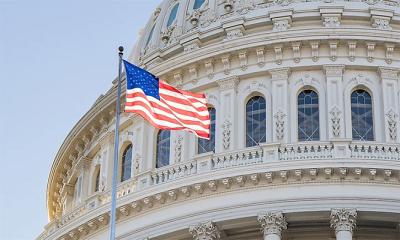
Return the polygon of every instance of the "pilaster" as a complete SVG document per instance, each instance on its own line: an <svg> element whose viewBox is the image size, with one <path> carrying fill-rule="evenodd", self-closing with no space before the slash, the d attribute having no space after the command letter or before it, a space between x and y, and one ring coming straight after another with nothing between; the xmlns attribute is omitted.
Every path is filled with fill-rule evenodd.
<svg viewBox="0 0 400 240"><path fill-rule="evenodd" d="M331 227L335 230L336 238L338 240L352 240L353 231L356 226L357 213L355 209L332 209L331 212L331 220L330 218Z"/></svg>
<svg viewBox="0 0 400 240"><path fill-rule="evenodd" d="M382 83L383 108L384 116L385 138L386 142L390 143L390 142L394 143L399 142L398 121L399 120L398 99L397 93L398 89L398 74L400 71L400 69L395 68L391 68L379 67L378 71L380 75Z"/></svg>
<svg viewBox="0 0 400 240"><path fill-rule="evenodd" d="M190 234L192 235L194 240L215 240L220 239L220 232L216 225L211 221L207 221L209 222L200 223L195 225L190 226L189 229Z"/></svg>
<svg viewBox="0 0 400 240"><path fill-rule="evenodd" d="M217 80L219 87L219 91L221 102L219 112L218 116L221 121L218 121L223 124L217 127L222 127L222 141L216 141L216 152L228 151L236 148L237 142L237 117L237 86L239 82L239 76L232 76L223 79Z"/></svg>
<svg viewBox="0 0 400 240"><path fill-rule="evenodd" d="M282 231L286 229L287 229L287 223L282 213L283 212L269 212L265 213L260 213L258 216L258 220L260 223L262 228L261 231L263 232L264 236L264 240L281 240L282 236Z"/></svg>
<svg viewBox="0 0 400 240"><path fill-rule="evenodd" d="M289 118L288 93L288 80L291 72L289 68L281 68L279 69L275 69L270 71L272 78L272 99L273 107L272 105L273 115L273 142L278 142L289 143L289 123L288 125Z"/></svg>
<svg viewBox="0 0 400 240"><path fill-rule="evenodd" d="M345 137L344 118L343 88L343 79L344 65L324 65L323 68L324 68L327 84L327 89L326 93L327 97L328 123L328 139L332 140Z"/></svg>

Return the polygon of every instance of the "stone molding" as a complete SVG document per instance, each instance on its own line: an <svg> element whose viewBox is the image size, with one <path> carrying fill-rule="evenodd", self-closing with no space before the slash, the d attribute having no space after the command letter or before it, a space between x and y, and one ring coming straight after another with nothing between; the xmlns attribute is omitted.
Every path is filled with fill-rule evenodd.
<svg viewBox="0 0 400 240"><path fill-rule="evenodd" d="M262 228L261 229L265 236L273 234L278 235L280 238L282 235L282 231L287 229L287 223L282 213L283 212L268 212L266 213L262 213L258 214L258 220L260 223Z"/></svg>
<svg viewBox="0 0 400 240"><path fill-rule="evenodd" d="M119 214L119 221L122 218L129 218L155 210L163 206L167 206L176 202L189 200L194 198L196 199L200 196L211 196L215 194L221 194L225 192L239 191L256 186L260 187L267 186L277 186L315 182L320 183L337 183L338 179L343 182L377 184L391 184L400 185L400 174L400 170L354 167L349 168L345 167L318 167L314 168L299 168L292 170L278 170L266 172L262 172L233 176L228 180L224 177L197 183L196 184L179 187L179 191L174 191L173 197L166 198L163 196L171 196L170 190L166 189L162 192L147 196L141 199L135 199L132 203L127 203L118 207L117 212L126 213L126 215ZM108 222L109 212L105 212L99 217L93 219L89 219L85 224L80 224L80 226L89 226L90 232L99 230L102 226L107 226ZM77 218L88 209L84 207L80 207L77 212L73 211L73 215L65 215L62 220L55 220L58 224L58 231L68 227ZM111 199L105 198L104 205ZM226 181L230 184L227 188ZM393 176L399 176L397 180ZM93 228L93 222L97 224ZM122 212L120 208L124 208ZM98 220L103 218L103 221ZM261 167L258 169L265 169Z"/></svg>
<svg viewBox="0 0 400 240"><path fill-rule="evenodd" d="M323 65L323 68L325 72L326 77L342 77L344 72L345 66L346 65Z"/></svg>
<svg viewBox="0 0 400 240"><path fill-rule="evenodd" d="M190 226L189 229L190 234L192 235L194 240L216 240L220 239L220 232L217 226L211 221L207 221L209 222L199 223L200 224Z"/></svg>
<svg viewBox="0 0 400 240"><path fill-rule="evenodd" d="M356 209L332 209L331 212L331 218L330 223L331 221L331 226L335 231L336 235L339 231L348 231L352 233L353 233L354 228L356 227L357 213Z"/></svg>
<svg viewBox="0 0 400 240"><path fill-rule="evenodd" d="M231 76L233 77L229 77L221 79L220 79L216 81L221 91L229 90L230 89L234 89L236 90L237 85L239 82L239 77L237 76Z"/></svg>

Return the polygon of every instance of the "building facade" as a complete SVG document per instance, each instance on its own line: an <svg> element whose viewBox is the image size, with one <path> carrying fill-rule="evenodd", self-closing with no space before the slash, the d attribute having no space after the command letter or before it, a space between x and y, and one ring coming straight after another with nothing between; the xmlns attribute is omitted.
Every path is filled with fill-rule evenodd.
<svg viewBox="0 0 400 240"><path fill-rule="evenodd" d="M400 134L398 125L400 110L400 0L164 0L153 13L129 59L133 62L179 88L206 93L211 119L211 140L199 140L191 133L179 131L158 131L137 115L122 113L120 127L120 146L117 215L117 240L189 240L240 239L263 240L350 240L400 239ZM50 221L38 239L108 239L114 139L116 84L115 80L113 87L101 96L70 132L55 157L47 187L47 207Z"/></svg>

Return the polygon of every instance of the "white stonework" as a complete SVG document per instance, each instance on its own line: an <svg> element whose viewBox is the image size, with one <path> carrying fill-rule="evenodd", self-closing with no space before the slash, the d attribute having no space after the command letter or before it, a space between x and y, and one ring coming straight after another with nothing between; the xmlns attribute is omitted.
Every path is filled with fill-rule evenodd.
<svg viewBox="0 0 400 240"><path fill-rule="evenodd" d="M138 239L179 240L200 239L301 240L340 239L376 239L399 240L400 198L400 77L400 0L394 0L180 0L160 0L160 5L153 13L149 13L150 19L128 59L179 88L206 93L208 104L216 109L214 151L199 154L198 138L188 132L171 132L169 165L159 168L155 167L157 130L136 114L121 114L119 161L121 179L122 153L132 143L131 178L118 184L117 194L117 240ZM96 100L93 106L69 133L55 157L48 181L47 200L49 221L38 240L108 239L114 136L116 80L112 88ZM265 140L247 148L246 103L253 97L265 98ZM318 96L318 112L313 115L318 126L319 136L311 141L300 140L311 123L298 128L302 117L297 99L302 91L314 91ZM355 113L364 111L365 104L352 104L351 94L356 90L365 91L371 96L371 117L367 122L353 117ZM363 126L373 122L369 129L372 137L367 141L355 140L359 130L355 125ZM171 11L179 3L177 16L168 27L167 22ZM195 4L203 3L199 8L193 9Z"/></svg>

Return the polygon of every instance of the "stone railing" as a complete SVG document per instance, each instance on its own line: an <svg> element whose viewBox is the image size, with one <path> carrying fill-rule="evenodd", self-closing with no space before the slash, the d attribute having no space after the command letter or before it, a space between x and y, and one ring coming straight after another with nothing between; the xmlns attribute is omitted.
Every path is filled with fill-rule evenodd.
<svg viewBox="0 0 400 240"><path fill-rule="evenodd" d="M353 143L349 144L350 153L350 157L352 158L359 159L367 159L390 160L399 160L400 158L400 145L380 144L360 142L361 143Z"/></svg>
<svg viewBox="0 0 400 240"><path fill-rule="evenodd" d="M121 183L117 186L117 198L119 198L129 194L135 191L137 182L136 178L132 178L128 180ZM111 190L109 190L107 191L102 193L99 197L101 205L107 203L111 201Z"/></svg>
<svg viewBox="0 0 400 240"><path fill-rule="evenodd" d="M59 224L60 226L64 225L72 220L77 217L81 215L82 215L82 213L86 212L87 209L86 202L83 203L77 206L71 211L65 214L60 220Z"/></svg>
<svg viewBox="0 0 400 240"><path fill-rule="evenodd" d="M145 172L129 180L118 185L117 194L117 199L143 190L147 190L151 191L152 187L201 174L203 175L208 173L222 171L226 169L256 165L268 166L264 164L286 162L284 163L312 160L319 160L340 159L343 161L355 159L368 160L400 161L400 144L383 144L368 142L354 142L347 140L341 141L325 142L315 142L292 144L282 144L278 143L266 144L261 144L260 146L233 151L215 154L209 153L198 155L189 161L182 162ZM48 224L46 231L37 239L46 239L50 234L78 217L103 205L110 202L111 198L111 190L91 195L84 203L75 208L60 219L54 221ZM141 184L143 179L147 179L145 184Z"/></svg>
<svg viewBox="0 0 400 240"><path fill-rule="evenodd" d="M192 175L197 173L197 166L196 161L191 160L193 161L184 162L171 165L156 169L151 173L151 177L153 185L163 183L174 180L180 178Z"/></svg>
<svg viewBox="0 0 400 240"><path fill-rule="evenodd" d="M262 148L253 148L251 149L247 149L230 153L228 153L218 154L211 158L212 164L212 169L216 170L219 169L233 167L238 166L249 165L263 162L263 152Z"/></svg>
<svg viewBox="0 0 400 240"><path fill-rule="evenodd" d="M283 145L278 148L279 159L284 161L289 160L294 160L317 159L327 159L332 158L333 154L333 145L329 143L316 143L314 144L300 144L292 145L294 144L287 145Z"/></svg>

